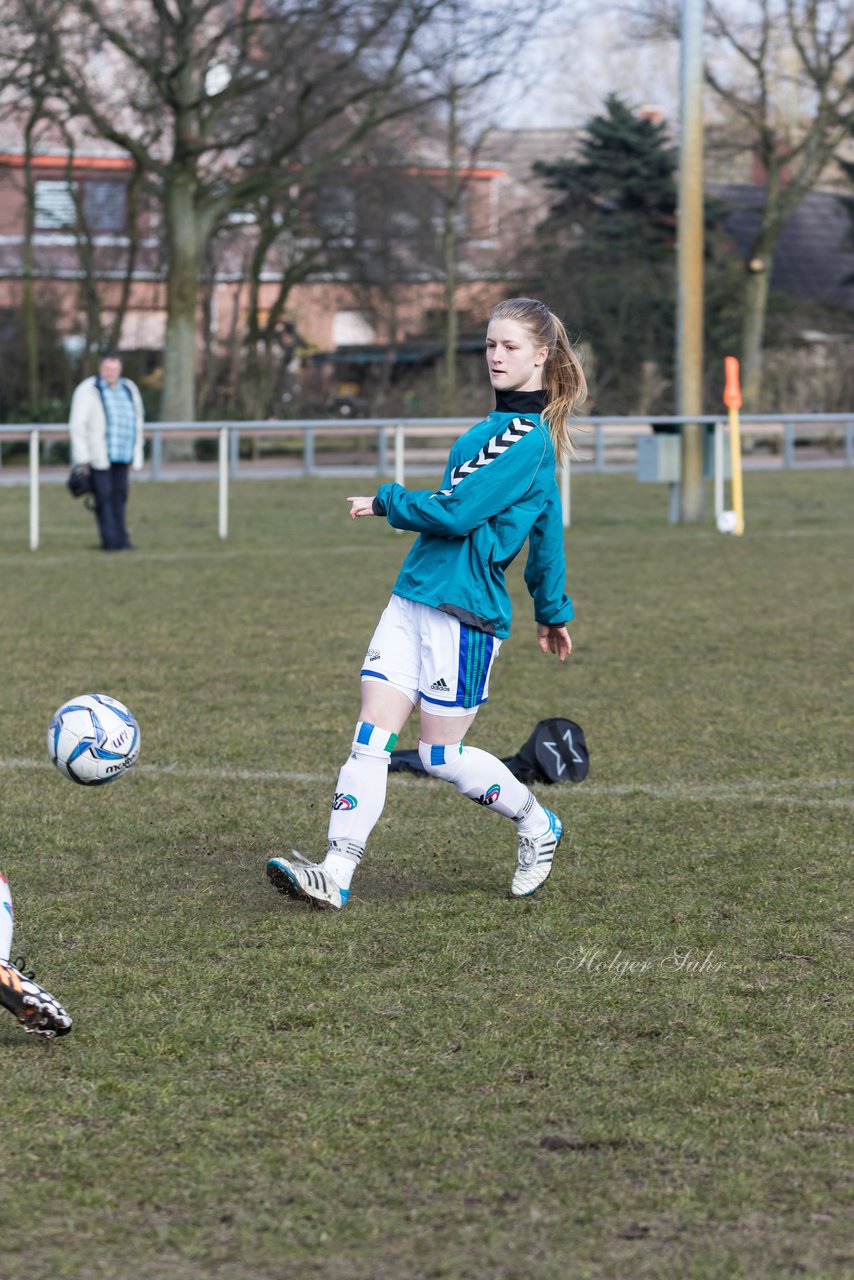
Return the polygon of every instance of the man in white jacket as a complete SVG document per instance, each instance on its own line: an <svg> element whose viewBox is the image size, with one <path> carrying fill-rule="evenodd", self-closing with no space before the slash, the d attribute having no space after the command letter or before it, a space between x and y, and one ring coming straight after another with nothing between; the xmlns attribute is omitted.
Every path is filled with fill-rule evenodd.
<svg viewBox="0 0 854 1280"><path fill-rule="evenodd" d="M122 377L122 362L116 354L109 353L102 358L97 375L88 378L78 385L72 397L69 426L72 464L87 466L91 476L102 549L108 551L132 549L125 522L130 469L139 470L143 464L143 406L138 388L131 380Z"/></svg>

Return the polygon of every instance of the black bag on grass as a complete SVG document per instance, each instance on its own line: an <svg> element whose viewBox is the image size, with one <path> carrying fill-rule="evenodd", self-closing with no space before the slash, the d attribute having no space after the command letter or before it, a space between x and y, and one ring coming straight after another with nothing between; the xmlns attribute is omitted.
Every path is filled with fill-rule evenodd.
<svg viewBox="0 0 854 1280"><path fill-rule="evenodd" d="M553 717L539 722L527 741L516 755L502 761L522 783L581 782L589 772L589 754L583 730L577 723L565 718Z"/></svg>

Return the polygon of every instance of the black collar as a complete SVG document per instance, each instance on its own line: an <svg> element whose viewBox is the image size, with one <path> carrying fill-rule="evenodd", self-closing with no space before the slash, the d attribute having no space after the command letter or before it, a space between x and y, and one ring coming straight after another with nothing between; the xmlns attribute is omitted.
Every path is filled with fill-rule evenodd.
<svg viewBox="0 0 854 1280"><path fill-rule="evenodd" d="M540 414L544 410L546 402L544 390L530 391L505 391L496 389L496 410L500 412L525 413L531 413Z"/></svg>

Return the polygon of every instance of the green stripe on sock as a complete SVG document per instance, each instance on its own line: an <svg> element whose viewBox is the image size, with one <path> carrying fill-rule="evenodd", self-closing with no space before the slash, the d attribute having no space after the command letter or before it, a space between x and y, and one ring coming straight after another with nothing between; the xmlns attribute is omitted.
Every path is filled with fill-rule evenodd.
<svg viewBox="0 0 854 1280"><path fill-rule="evenodd" d="M398 740L399 735L392 732L389 736L384 749L389 752L393 751Z"/></svg>

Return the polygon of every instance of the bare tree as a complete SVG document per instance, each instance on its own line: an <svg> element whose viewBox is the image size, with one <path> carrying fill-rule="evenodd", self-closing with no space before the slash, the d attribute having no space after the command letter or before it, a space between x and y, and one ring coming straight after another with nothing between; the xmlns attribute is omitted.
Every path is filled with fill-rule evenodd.
<svg viewBox="0 0 854 1280"><path fill-rule="evenodd" d="M540 71L519 58L519 6L498 0L483 9L462 4L461 0L448 0L438 29L446 51L439 77L439 134L444 155L445 180L436 187L441 206L441 248L444 310L443 411L452 415L456 410L458 387L459 312L458 293L467 243L466 206L483 142L492 125L489 100L497 82L503 83L503 108L520 101ZM536 0L525 12L526 27L534 29L557 8L554 0ZM482 59L483 48L491 52L488 60Z"/></svg>
<svg viewBox="0 0 854 1280"><path fill-rule="evenodd" d="M318 206L323 200L323 191L312 181L293 184L289 191L262 195L251 204L255 228L255 238L246 274L249 286L245 338L246 383L249 389L248 415L262 417L280 413L284 379L294 346L295 335L287 318L287 306L294 287L316 274L333 272L348 249L339 235L318 217Z"/></svg>
<svg viewBox="0 0 854 1280"><path fill-rule="evenodd" d="M36 216L36 196L34 162L39 140L50 121L49 98L45 75L35 54L34 42L12 43L0 58L0 119L15 119L21 128L22 140L22 169L24 196L24 232L22 246L22 312L27 371L26 382L30 410L35 411L40 393L39 365L40 361L38 322L35 286L35 262L34 243Z"/></svg>
<svg viewBox="0 0 854 1280"><path fill-rule="evenodd" d="M100 227L87 205L85 183L75 180L76 140L66 120L55 119L54 123L64 143L66 181L75 213L73 230L80 279L79 302L85 325L85 343L83 351L83 371L88 374L95 368L103 351L117 349L130 297L139 248L140 195L141 177L139 167L135 165L123 189L124 233L120 247L113 245L108 249L99 240ZM107 307L107 294L115 296L112 306ZM111 319L107 323L106 314L111 310Z"/></svg>
<svg viewBox="0 0 854 1280"><path fill-rule="evenodd" d="M33 164L37 133L44 120L45 100L40 86L34 85L26 113L24 132L23 172L24 178L25 215L22 257L23 309L24 330L27 359L27 385L30 410L34 412L38 403L40 390L39 375L39 338L35 291L34 246L36 207L35 182Z"/></svg>
<svg viewBox="0 0 854 1280"><path fill-rule="evenodd" d="M17 31L46 45L53 89L73 116L132 156L146 177L158 186L163 207L167 250L167 324L163 414L167 419L189 419L194 413L197 303L203 247L227 211L241 209L264 192L285 190L297 171L303 179L342 160L369 131L431 90L429 74L436 64L436 51L418 39L443 0L282 0L274 5L263 0L80 0L15 0ZM409 84L409 102L399 91Z"/></svg>
<svg viewBox="0 0 854 1280"><path fill-rule="evenodd" d="M706 10L709 45L705 76L725 115L737 123L741 148L752 153L764 174L764 200L748 258L743 302L742 367L745 404L753 409L759 405L770 274L774 251L790 216L807 193L818 184L854 123L854 28L849 0L709 0ZM678 33L678 10L672 0L657 0L633 8L646 34L672 36Z"/></svg>

